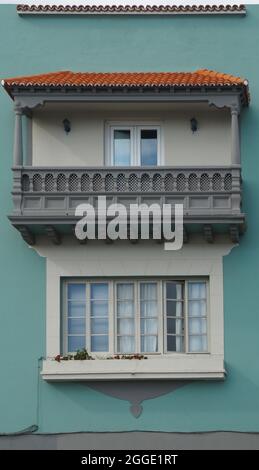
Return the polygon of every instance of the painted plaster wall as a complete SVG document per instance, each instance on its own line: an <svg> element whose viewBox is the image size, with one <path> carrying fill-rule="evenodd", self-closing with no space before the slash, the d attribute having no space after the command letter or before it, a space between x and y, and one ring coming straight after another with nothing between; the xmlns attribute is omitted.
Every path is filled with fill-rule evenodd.
<svg viewBox="0 0 259 470"><path fill-rule="evenodd" d="M161 123L163 157L165 165L226 165L231 164L231 146L230 112L226 110L212 110L202 105L200 110L196 111L193 105L183 111L178 105L177 109L168 106L163 108L142 105L138 106L128 106L121 103L99 111L94 106L90 109L86 106L81 106L79 112L68 106L63 106L63 110L55 110L54 106L48 107L43 111L35 111L33 121L33 165L38 166L103 166L105 159L105 123L111 121L140 121ZM190 128L190 120L194 115L198 121L199 131L193 135ZM69 118L72 128L71 133L66 135L63 128L62 122L65 117Z"/></svg>
<svg viewBox="0 0 259 470"><path fill-rule="evenodd" d="M192 383L172 393L146 402L141 416L136 420L129 412L127 402L106 396L82 384L48 384L38 379L38 361L45 353L45 260L29 249L6 219L11 210L11 176L13 123L12 102L2 89L0 95L0 258L1 262L0 279L1 302L0 307L0 358L1 376L0 399L0 432L14 432L36 423L42 433L84 431L157 430L173 432L223 430L259 431L259 368L258 364L259 346L258 338L259 318L258 314L259 296L258 284L259 274L258 234L259 230L259 166L258 161L259 133L259 66L256 58L259 52L259 6L249 6L247 17L143 17L17 17L14 6L0 5L0 73L2 77L30 74L62 69L83 70L187 70L205 67L244 76L249 79L252 98L251 108L242 114L242 149L244 192L244 209L248 215L248 230L239 247L234 249L224 260L225 354L228 376L224 383Z"/></svg>

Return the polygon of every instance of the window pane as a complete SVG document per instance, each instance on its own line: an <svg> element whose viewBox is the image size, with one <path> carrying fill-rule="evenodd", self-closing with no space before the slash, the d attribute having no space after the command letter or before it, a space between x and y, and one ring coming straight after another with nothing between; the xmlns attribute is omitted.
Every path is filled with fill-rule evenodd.
<svg viewBox="0 0 259 470"><path fill-rule="evenodd" d="M108 341L108 336L104 335L100 335L102 336L91 336L91 351L94 352L106 352L109 350Z"/></svg>
<svg viewBox="0 0 259 470"><path fill-rule="evenodd" d="M183 337L179 336L174 336L168 335L167 338L167 351L172 352L182 352L183 350Z"/></svg>
<svg viewBox="0 0 259 470"><path fill-rule="evenodd" d="M135 347L135 341L134 337L130 336L123 336L117 338L117 349L118 353L125 353L127 354L134 353Z"/></svg>
<svg viewBox="0 0 259 470"><path fill-rule="evenodd" d="M157 301L141 301L140 305L140 309L141 317L144 317L157 316Z"/></svg>
<svg viewBox="0 0 259 470"><path fill-rule="evenodd" d="M108 318L92 318L91 321L91 333L94 334L108 334Z"/></svg>
<svg viewBox="0 0 259 470"><path fill-rule="evenodd" d="M113 142L114 148L113 147L114 157L114 165L119 166L129 166L131 163L131 154L130 156L131 150L131 131L129 130L114 130L114 144Z"/></svg>
<svg viewBox="0 0 259 470"><path fill-rule="evenodd" d="M206 352L207 350L207 338L204 334L204 336L190 336L189 339L189 351L192 352Z"/></svg>
<svg viewBox="0 0 259 470"><path fill-rule="evenodd" d="M157 336L142 336L141 339L141 352L144 353L153 353L158 351L158 340Z"/></svg>
<svg viewBox="0 0 259 470"><path fill-rule="evenodd" d="M85 318L69 318L68 321L68 334L85 334Z"/></svg>
<svg viewBox="0 0 259 470"><path fill-rule="evenodd" d="M71 317L84 317L85 315L85 303L77 301L68 301L68 316Z"/></svg>
<svg viewBox="0 0 259 470"><path fill-rule="evenodd" d="M91 284L91 299L94 300L107 300L108 298L108 284L106 283L98 283L94 284Z"/></svg>
<svg viewBox="0 0 259 470"><path fill-rule="evenodd" d="M207 330L206 325L206 319L196 318L193 318L189 319L189 334L206 334Z"/></svg>
<svg viewBox="0 0 259 470"><path fill-rule="evenodd" d="M134 288L133 284L127 283L119 283L121 284L117 284L117 299L120 300L133 300L134 298Z"/></svg>
<svg viewBox="0 0 259 470"><path fill-rule="evenodd" d="M183 334L183 327L184 323L183 320L177 320L174 318L167 318L167 333L170 334Z"/></svg>
<svg viewBox="0 0 259 470"><path fill-rule="evenodd" d="M183 314L183 302L181 301L167 301L166 303L167 315L170 316L182 316Z"/></svg>
<svg viewBox="0 0 259 470"><path fill-rule="evenodd" d="M157 335L158 331L158 323L156 319L141 319L141 334L153 334Z"/></svg>
<svg viewBox="0 0 259 470"><path fill-rule="evenodd" d="M206 301L204 300L200 300L194 301L196 300L193 300L189 301L189 316L205 316L206 314Z"/></svg>
<svg viewBox="0 0 259 470"><path fill-rule="evenodd" d="M183 298L183 284L178 282L171 282L171 281L166 283L166 295L167 299L176 300L184 299Z"/></svg>
<svg viewBox="0 0 259 470"><path fill-rule="evenodd" d="M68 336L68 352L74 352L78 350L78 349L82 349L85 348L85 337L83 336Z"/></svg>
<svg viewBox="0 0 259 470"><path fill-rule="evenodd" d="M67 286L67 292L68 300L77 300L75 301L81 300L85 300L86 296L86 285L84 284L69 283Z"/></svg>
<svg viewBox="0 0 259 470"><path fill-rule="evenodd" d="M102 301L94 300L96 301L91 301L91 316L108 316L108 302L106 301Z"/></svg>
<svg viewBox="0 0 259 470"><path fill-rule="evenodd" d="M134 303L132 302L126 301L124 302L118 302L117 305L117 313L118 317L133 317L134 315Z"/></svg>
<svg viewBox="0 0 259 470"><path fill-rule="evenodd" d="M157 165L157 130L153 130L143 129L141 131L141 165L143 165L152 166Z"/></svg>
<svg viewBox="0 0 259 470"><path fill-rule="evenodd" d="M189 282L188 285L188 296L190 300L193 299L206 299L206 283L204 282Z"/></svg>
<svg viewBox="0 0 259 470"><path fill-rule="evenodd" d="M120 319L119 321L118 319L117 326L118 334L121 335L134 335L135 332L134 327L135 329L134 323L134 319Z"/></svg>
<svg viewBox="0 0 259 470"><path fill-rule="evenodd" d="M155 283L141 283L140 286L140 299L143 300L156 300L157 298L157 284Z"/></svg>

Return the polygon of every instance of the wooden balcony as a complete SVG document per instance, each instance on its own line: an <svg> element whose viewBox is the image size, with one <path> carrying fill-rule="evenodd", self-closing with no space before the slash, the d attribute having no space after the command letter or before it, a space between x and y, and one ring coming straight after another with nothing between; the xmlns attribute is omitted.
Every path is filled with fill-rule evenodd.
<svg viewBox="0 0 259 470"><path fill-rule="evenodd" d="M128 209L130 204L172 204L183 204L184 222L187 232L191 225L198 230L212 231L213 226L218 228L220 232L225 231L229 232L233 241L238 241L238 234L244 230L244 216L242 212L241 173L239 165L225 167L136 167L60 168L54 167L50 168L40 167L14 167L13 197L14 207L10 219L13 224L30 244L35 243L35 233L47 232L52 234L53 241L58 242L65 226L69 231L69 225L73 228L78 219L75 215L75 210L78 205L84 203L89 203L96 207L98 196L106 196L107 206L113 203L124 204Z"/></svg>

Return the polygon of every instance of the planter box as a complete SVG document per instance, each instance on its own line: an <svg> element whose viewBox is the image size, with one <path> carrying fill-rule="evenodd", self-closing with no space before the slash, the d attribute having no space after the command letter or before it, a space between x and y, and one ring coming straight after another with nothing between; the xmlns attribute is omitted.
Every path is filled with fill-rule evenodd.
<svg viewBox="0 0 259 470"><path fill-rule="evenodd" d="M187 355L178 354L171 356L150 357L147 359L138 360L118 359L101 359L78 361L71 360L58 362L52 359L44 360L41 374L44 380L51 381L71 381L116 380L134 380L157 379L224 379L225 373L223 356L219 355L201 354L189 354Z"/></svg>

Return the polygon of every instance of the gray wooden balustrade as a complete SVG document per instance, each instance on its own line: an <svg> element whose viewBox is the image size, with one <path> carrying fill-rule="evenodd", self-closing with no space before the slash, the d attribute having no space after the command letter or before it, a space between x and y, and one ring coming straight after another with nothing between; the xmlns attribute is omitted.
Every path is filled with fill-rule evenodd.
<svg viewBox="0 0 259 470"><path fill-rule="evenodd" d="M210 230L210 224L231 224L232 233L236 231L235 227L244 225L244 216L241 209L241 180L240 165L224 167L148 167L144 168L134 167L73 168L41 167L14 167L13 198L14 205L13 212L10 218L13 224L24 231L28 225L45 224L45 228L57 224L75 224L75 208L82 203L90 203L96 207L98 195L106 196L107 206L113 203L121 203L127 207L131 204L142 203L149 205L154 203L163 204L183 204L185 224L203 224L207 234Z"/></svg>
<svg viewBox="0 0 259 470"><path fill-rule="evenodd" d="M61 168L24 167L13 169L14 175L13 197L14 201L14 214L24 214L47 215L54 212L60 215L74 214L75 207L82 202L96 203L97 195L106 195L108 202L141 203L180 203L184 204L184 214L216 214L225 213L231 215L240 214L241 196L240 167L174 168L170 167L150 168L80 168Z"/></svg>

